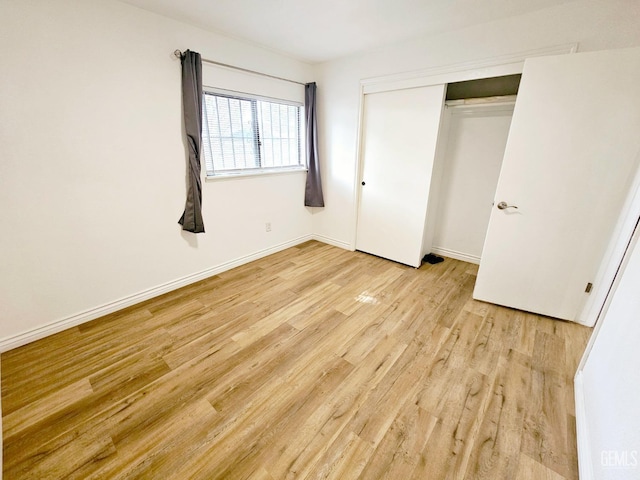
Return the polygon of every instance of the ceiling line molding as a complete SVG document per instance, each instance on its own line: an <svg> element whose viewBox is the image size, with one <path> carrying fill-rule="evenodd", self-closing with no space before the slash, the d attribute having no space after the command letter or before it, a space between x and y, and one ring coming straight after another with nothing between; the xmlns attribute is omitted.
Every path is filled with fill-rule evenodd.
<svg viewBox="0 0 640 480"><path fill-rule="evenodd" d="M365 94L400 89L412 88L430 85L490 77L494 76L521 73L524 60L528 58L542 56L568 54L577 52L579 43L575 42L567 44L553 46L519 52L490 58L411 71L362 79L360 82Z"/></svg>

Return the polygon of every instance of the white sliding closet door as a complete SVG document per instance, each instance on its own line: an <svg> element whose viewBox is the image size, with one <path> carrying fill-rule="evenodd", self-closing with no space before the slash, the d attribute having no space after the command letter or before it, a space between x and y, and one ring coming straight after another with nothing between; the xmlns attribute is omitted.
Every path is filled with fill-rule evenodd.
<svg viewBox="0 0 640 480"><path fill-rule="evenodd" d="M444 102L445 85L433 86L368 94L364 96L364 106L362 155L363 168L357 230L356 249L415 267L420 266L422 245L432 172L440 123Z"/></svg>

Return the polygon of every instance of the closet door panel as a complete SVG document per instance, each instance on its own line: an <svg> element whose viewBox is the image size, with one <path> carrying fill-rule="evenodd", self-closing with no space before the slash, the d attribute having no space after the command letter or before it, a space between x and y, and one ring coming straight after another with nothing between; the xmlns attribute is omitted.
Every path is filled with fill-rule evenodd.
<svg viewBox="0 0 640 480"><path fill-rule="evenodd" d="M445 85L425 87L369 94L365 95L364 104L362 154L363 163L356 244L358 250L416 267L421 265L421 250L436 146L444 102Z"/></svg>

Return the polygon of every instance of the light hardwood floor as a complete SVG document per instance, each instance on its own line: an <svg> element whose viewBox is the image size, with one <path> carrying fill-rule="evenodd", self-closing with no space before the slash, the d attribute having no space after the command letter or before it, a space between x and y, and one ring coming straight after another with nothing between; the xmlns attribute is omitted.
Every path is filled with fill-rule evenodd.
<svg viewBox="0 0 640 480"><path fill-rule="evenodd" d="M2 354L2 390L5 479L109 478L200 479L429 479L577 479L572 378L591 329L471 300L477 267L454 260L415 269L357 252L350 252L316 242L309 242L119 312Z"/></svg>

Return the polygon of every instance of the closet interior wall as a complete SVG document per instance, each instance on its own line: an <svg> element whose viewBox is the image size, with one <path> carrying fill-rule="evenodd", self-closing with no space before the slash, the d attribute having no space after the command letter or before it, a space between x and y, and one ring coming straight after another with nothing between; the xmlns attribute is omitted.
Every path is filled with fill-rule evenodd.
<svg viewBox="0 0 640 480"><path fill-rule="evenodd" d="M515 102L515 96L481 99L456 100L447 102L443 119L443 126L439 143L441 147L435 163L432 188L434 193L430 202L431 211L428 216L432 232L432 253L473 263L479 264L509 131Z"/></svg>

